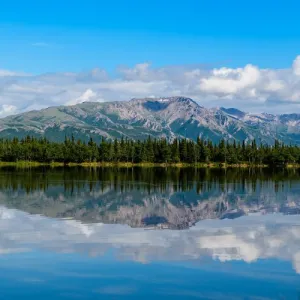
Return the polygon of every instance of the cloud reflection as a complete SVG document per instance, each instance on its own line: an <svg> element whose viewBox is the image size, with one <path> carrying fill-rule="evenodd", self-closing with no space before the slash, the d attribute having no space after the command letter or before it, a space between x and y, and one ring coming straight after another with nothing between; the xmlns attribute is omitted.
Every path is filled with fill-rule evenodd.
<svg viewBox="0 0 300 300"><path fill-rule="evenodd" d="M143 262L156 261L199 261L209 257L223 262L227 261L240 260L250 263L260 259L267 259L274 258L282 260L291 261L296 272L300 274L300 221L298 216L288 216L277 214L261 216L248 216L233 220L205 220L198 223L189 230L174 231L170 230L146 230L142 228L131 228L127 225L105 224L100 223L86 224L73 220L53 219L38 215L33 215L14 209L9 209L3 206L0 209L0 255L4 254L28 251L36 249L65 253L79 253L92 256L100 256L104 254L110 249L114 249L117 257L121 259Z"/></svg>

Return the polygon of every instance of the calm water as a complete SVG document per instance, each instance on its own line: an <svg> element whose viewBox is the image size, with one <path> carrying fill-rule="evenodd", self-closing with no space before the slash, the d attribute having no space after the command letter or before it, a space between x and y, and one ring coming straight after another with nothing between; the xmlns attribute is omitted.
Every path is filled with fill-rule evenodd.
<svg viewBox="0 0 300 300"><path fill-rule="evenodd" d="M146 169L85 169L81 168L20 170L1 168L0 176L0 299L154 299L251 299L255 300L278 299L300 299L300 172L296 170L242 170Z"/></svg>

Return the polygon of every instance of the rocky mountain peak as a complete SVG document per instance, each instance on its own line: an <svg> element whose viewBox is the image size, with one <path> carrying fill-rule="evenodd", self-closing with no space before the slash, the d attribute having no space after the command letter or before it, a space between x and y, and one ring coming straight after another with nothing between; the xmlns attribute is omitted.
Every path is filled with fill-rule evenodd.
<svg viewBox="0 0 300 300"><path fill-rule="evenodd" d="M234 116L238 118L243 118L246 114L246 113L235 108L227 108L221 107L220 110L230 115Z"/></svg>
<svg viewBox="0 0 300 300"><path fill-rule="evenodd" d="M95 141L100 141L103 136L111 139L125 137L132 139L143 139L148 136L155 138L165 137L170 139L184 137L195 140L199 137L217 142L224 137L232 141L250 141L255 139L264 143L273 144L275 137L286 143L300 144L300 117L296 114L278 116L274 115L245 113L235 108L222 108L206 109L190 98L181 96L157 97L135 98L129 101L109 102L88 102L66 107L62 106L49 108L44 110L27 112L17 116L10 116L0 120L0 138L24 137L28 135L47 138L56 141L63 141L66 136L73 134L75 138L88 141L91 136Z"/></svg>
<svg viewBox="0 0 300 300"><path fill-rule="evenodd" d="M176 102L179 103L183 103L188 104L193 103L198 104L192 99L187 97L179 96L173 96L171 97L154 97L136 98L132 98L129 102L136 104L141 104L149 102L158 103L172 103Z"/></svg>

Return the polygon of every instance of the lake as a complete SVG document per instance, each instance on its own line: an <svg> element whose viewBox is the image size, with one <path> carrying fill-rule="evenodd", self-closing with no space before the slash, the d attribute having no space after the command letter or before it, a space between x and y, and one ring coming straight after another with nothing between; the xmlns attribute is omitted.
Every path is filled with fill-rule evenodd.
<svg viewBox="0 0 300 300"><path fill-rule="evenodd" d="M256 300L279 299L300 299L300 170L289 169L231 169L147 168L98 168L94 169L72 167L64 168L0 169L0 299L204 299L251 299Z"/></svg>

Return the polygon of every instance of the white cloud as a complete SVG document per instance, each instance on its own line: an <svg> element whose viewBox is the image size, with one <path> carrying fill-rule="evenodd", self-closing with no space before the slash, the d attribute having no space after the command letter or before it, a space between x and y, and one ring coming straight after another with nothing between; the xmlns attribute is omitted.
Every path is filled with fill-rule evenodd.
<svg viewBox="0 0 300 300"><path fill-rule="evenodd" d="M249 64L243 67L235 68L222 67L209 70L198 66L173 66L154 68L148 63L137 64L133 67L120 67L114 76L110 77L106 71L97 68L87 72L80 72L50 73L38 75L29 75L0 69L0 107L5 110L4 105L14 107L10 113L23 112L32 109L57 105L68 105L80 103L86 101L112 101L129 100L130 98L171 96L178 95L187 96L199 101L201 105L209 107L216 106L236 107L243 110L256 112L287 113L299 110L300 106L300 56L297 56L289 69L261 69L256 66ZM10 114L6 109L0 116Z"/></svg>
<svg viewBox="0 0 300 300"><path fill-rule="evenodd" d="M3 117L13 114L17 112L17 107L13 105L3 104L0 108L0 117Z"/></svg>
<svg viewBox="0 0 300 300"><path fill-rule="evenodd" d="M296 76L300 76L300 56L297 56L293 63L293 71Z"/></svg>
<svg viewBox="0 0 300 300"><path fill-rule="evenodd" d="M6 77L21 76L26 76L26 74L22 72L17 72L1 69L0 70L0 77Z"/></svg>
<svg viewBox="0 0 300 300"><path fill-rule="evenodd" d="M67 105L74 105L89 101L93 101L93 99L98 95L90 89L87 89L82 95L77 98L73 100L68 101L66 104Z"/></svg>
<svg viewBox="0 0 300 300"><path fill-rule="evenodd" d="M232 69L226 68L214 69L210 77L201 79L200 84L200 91L207 93L217 94L224 95L230 95L232 96L244 93L248 96L249 95L253 94L253 92L247 93L247 89L255 88L256 83L258 82L260 76L260 72L256 66L248 65L244 67L246 68ZM255 97L255 93L253 96Z"/></svg>
<svg viewBox="0 0 300 300"><path fill-rule="evenodd" d="M272 92L277 92L284 89L285 86L283 81L281 80L270 80L265 86L265 91Z"/></svg>

